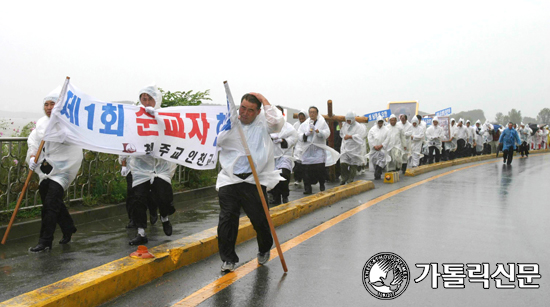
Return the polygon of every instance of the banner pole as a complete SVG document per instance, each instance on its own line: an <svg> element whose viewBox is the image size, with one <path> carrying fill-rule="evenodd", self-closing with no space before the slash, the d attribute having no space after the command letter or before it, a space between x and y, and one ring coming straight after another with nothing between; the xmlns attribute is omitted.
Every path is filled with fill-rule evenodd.
<svg viewBox="0 0 550 307"><path fill-rule="evenodd" d="M15 219L24 196L33 173L33 170L29 170L29 172L15 208L5 232L1 244L3 245L5 244L10 231ZM66 79L57 102L59 103L62 97L64 97L70 77L66 77ZM34 162L37 162L43 149L45 142L46 141L42 140L37 151Z"/></svg>
<svg viewBox="0 0 550 307"><path fill-rule="evenodd" d="M262 204L268 223L276 245L276 247L281 263L284 272L287 273L288 269L283 254L269 211L263 192L255 166L247 144L245 135L239 120L236 124L241 140L241 142L245 150L246 155L251 168L252 172L255 182ZM224 85L228 94L228 98L235 113L235 105L227 81L224 81Z"/></svg>

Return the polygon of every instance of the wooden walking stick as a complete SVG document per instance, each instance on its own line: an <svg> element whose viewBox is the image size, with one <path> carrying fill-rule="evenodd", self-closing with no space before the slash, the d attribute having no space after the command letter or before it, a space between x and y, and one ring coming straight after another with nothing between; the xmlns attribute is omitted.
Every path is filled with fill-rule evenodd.
<svg viewBox="0 0 550 307"><path fill-rule="evenodd" d="M15 208L7 228L2 239L1 244L4 245L6 241L20 206L29 184L32 174L34 173L33 170L29 170L29 172ZM59 96L58 101L59 103L62 97L64 97L68 84L70 77L66 77L66 79ZM34 162L38 162L39 158L44 146L45 142L46 141L42 140L37 151ZM54 116L53 109L51 116Z"/></svg>
<svg viewBox="0 0 550 307"><path fill-rule="evenodd" d="M288 272L285 260L283 254L269 211L263 192L255 166L249 149L247 144L245 135L240 122L235 123L239 132L242 144L245 150L246 155L249 162L256 185L263 207L269 226L275 242L278 253L284 272ZM228 85L227 81L224 81L224 85L226 90L228 100L233 108L233 111L235 111L235 105Z"/></svg>
<svg viewBox="0 0 550 307"><path fill-rule="evenodd" d="M6 241L18 211L24 196L33 173L34 173L33 170L29 170L29 172L26 180L22 190L15 208L13 212L9 223L4 234L3 238L1 242L4 245ZM37 154L34 161L35 163L38 161L41 152L46 141L42 140L39 146Z"/></svg>

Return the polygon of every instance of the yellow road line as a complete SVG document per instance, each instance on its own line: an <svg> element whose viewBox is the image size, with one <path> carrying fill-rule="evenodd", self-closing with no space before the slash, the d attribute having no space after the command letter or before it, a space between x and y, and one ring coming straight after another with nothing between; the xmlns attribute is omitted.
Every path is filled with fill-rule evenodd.
<svg viewBox="0 0 550 307"><path fill-rule="evenodd" d="M364 210L371 206L398 194L428 182L453 173L463 170L479 166L499 162L497 161L490 161L464 167L446 172L423 180L401 188L371 200L359 206L339 215L320 225L282 244L281 248L283 252L287 251L320 233ZM196 306L217 293L224 289L253 271L259 267L256 260L252 260L239 267L234 271L223 276L195 292L172 306ZM271 254L270 261L278 256L276 249L272 249Z"/></svg>

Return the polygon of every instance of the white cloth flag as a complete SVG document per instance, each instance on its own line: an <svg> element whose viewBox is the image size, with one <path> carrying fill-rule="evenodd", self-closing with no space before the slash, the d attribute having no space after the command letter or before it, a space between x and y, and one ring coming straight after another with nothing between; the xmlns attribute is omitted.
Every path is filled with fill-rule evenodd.
<svg viewBox="0 0 550 307"><path fill-rule="evenodd" d="M88 150L121 155L143 155L147 154L194 169L212 169L216 167L217 159L217 150L216 146L217 136L226 121L228 110L226 106L192 106L170 107L156 110L155 116L148 114L143 107L118 103L104 102L87 95L69 83L67 90L52 111L51 123L43 140L77 145Z"/></svg>

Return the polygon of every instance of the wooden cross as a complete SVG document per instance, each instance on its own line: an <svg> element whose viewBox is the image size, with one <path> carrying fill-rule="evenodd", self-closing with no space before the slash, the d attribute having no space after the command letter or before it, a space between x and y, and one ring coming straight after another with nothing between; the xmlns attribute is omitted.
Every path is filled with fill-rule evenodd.
<svg viewBox="0 0 550 307"><path fill-rule="evenodd" d="M328 100L327 103L328 115L322 115L325 119L330 129L330 135L328 139L328 146L336 150L340 150L335 148L334 147L334 142L335 128L333 124L335 122L341 123L346 121L345 116L334 115L332 109L332 100ZM329 167L329 181L336 181L336 172L334 164L333 166ZM368 118L361 116L356 116L355 118L356 122L361 123L368 123ZM298 118L298 113L294 113L292 118Z"/></svg>

